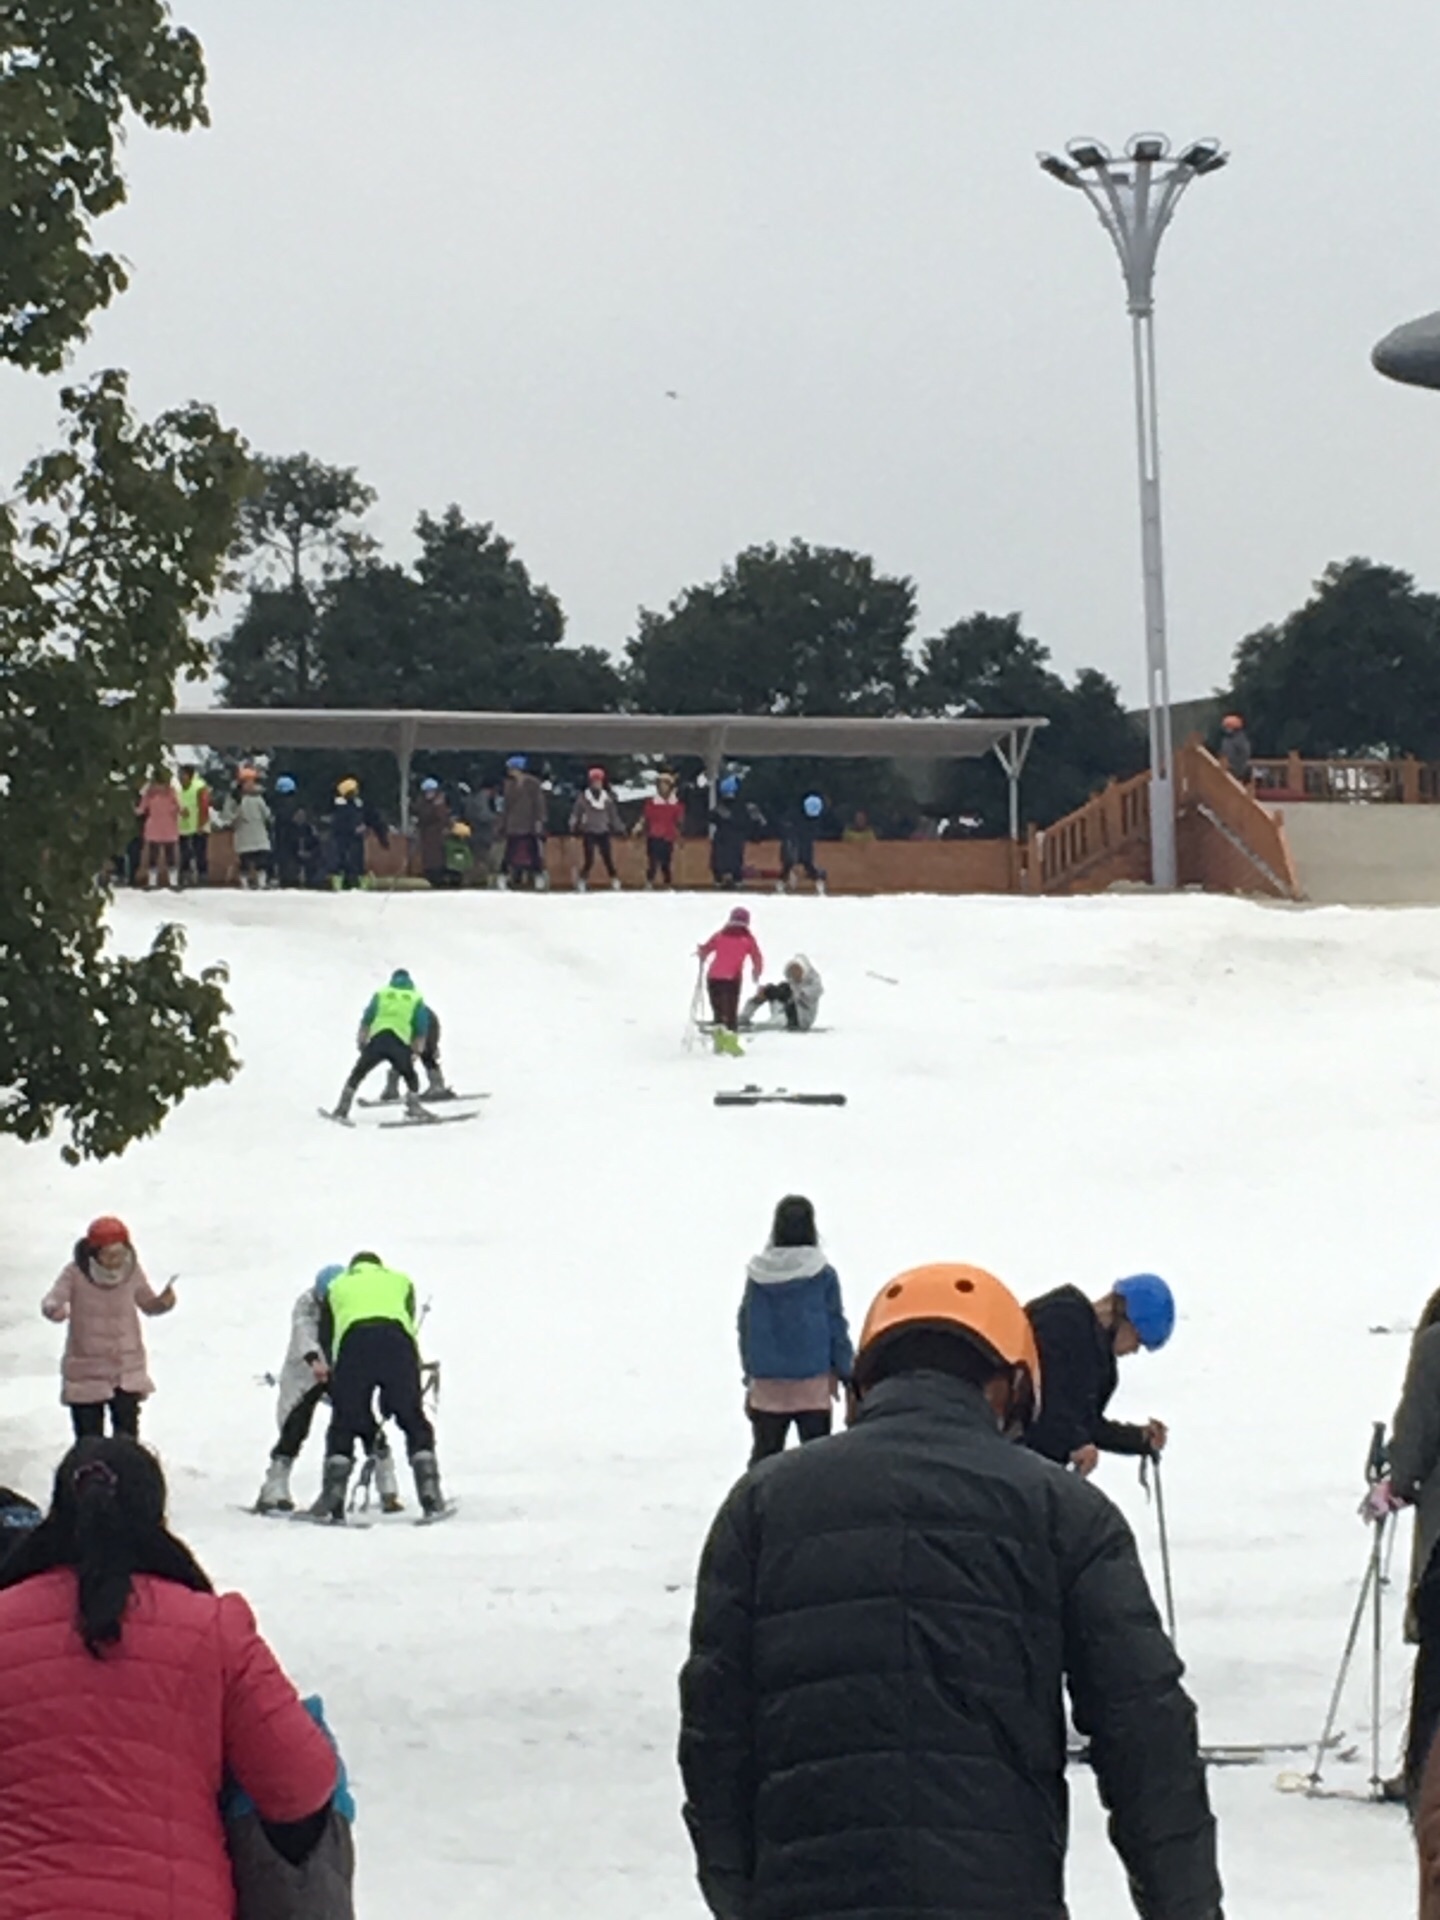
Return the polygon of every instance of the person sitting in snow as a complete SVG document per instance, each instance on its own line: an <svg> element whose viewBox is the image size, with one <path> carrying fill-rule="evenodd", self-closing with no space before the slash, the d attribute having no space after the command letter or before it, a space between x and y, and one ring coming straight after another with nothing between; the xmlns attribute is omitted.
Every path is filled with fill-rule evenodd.
<svg viewBox="0 0 1440 1920"><path fill-rule="evenodd" d="M742 1051L736 1031L744 972L748 962L757 984L763 969L763 957L750 928L750 914L747 908L738 905L731 912L726 924L696 950L704 970L708 961L707 991L714 1023L714 1046L717 1053L738 1054Z"/></svg>
<svg viewBox="0 0 1440 1920"><path fill-rule="evenodd" d="M293 1304L289 1345L279 1376L276 1414L279 1431L255 1508L258 1513L291 1512L294 1508L289 1476L311 1428L317 1406L329 1398L333 1345L333 1319L326 1300L331 1283L346 1270L340 1263L324 1266ZM381 1426L375 1422L372 1432L361 1437L367 1456L366 1479L372 1476L385 1513L403 1511L394 1461Z"/></svg>
<svg viewBox="0 0 1440 1920"><path fill-rule="evenodd" d="M750 1025L762 1006L779 1007L785 1024L790 1031L809 1031L815 1024L824 984L814 966L804 954L799 954L787 962L782 982L759 986L740 1012L740 1026Z"/></svg>

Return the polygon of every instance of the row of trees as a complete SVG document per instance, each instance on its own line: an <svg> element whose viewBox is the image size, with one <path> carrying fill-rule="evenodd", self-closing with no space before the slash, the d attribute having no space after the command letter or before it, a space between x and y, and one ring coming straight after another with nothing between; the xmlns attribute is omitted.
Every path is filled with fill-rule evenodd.
<svg viewBox="0 0 1440 1920"><path fill-rule="evenodd" d="M714 581L686 590L663 613L643 612L621 662L595 647L566 645L563 610L490 524L468 521L455 506L417 521L418 557L410 569L383 560L361 524L374 496L355 473L300 455L260 462L261 482L243 507L241 549L251 571L245 605L217 654L226 702L234 706L406 707L554 711L716 712L807 716L1036 715L1049 720L1026 773L1027 812L1042 823L1077 805L1106 778L1136 770L1145 749L1110 680L1090 669L1068 683L1053 670L1046 647L1022 631L1018 615L975 614L916 647L916 592L909 578L884 575L865 554L803 543L749 548ZM995 832L1006 826L1004 781L995 765L933 769L917 781L889 767L809 761L757 765L751 790L762 803L792 794L797 781L822 785L840 806L863 806L883 825L906 828L922 805L932 813L972 812Z"/></svg>

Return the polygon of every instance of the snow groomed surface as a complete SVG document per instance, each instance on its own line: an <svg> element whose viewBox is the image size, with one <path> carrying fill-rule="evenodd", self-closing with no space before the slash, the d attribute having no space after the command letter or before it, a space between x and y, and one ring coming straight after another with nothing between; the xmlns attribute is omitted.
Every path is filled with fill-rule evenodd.
<svg viewBox="0 0 1440 1920"><path fill-rule="evenodd" d="M1120 1273L1153 1268L1176 1284L1182 1317L1170 1349L1125 1364L1117 1413L1172 1423L1166 1469L1180 1639L1210 1743L1301 1742L1317 1735L1368 1548L1354 1514L1372 1417L1389 1417L1406 1357L1403 1336L1435 1280L1433 1184L1440 1143L1440 913L1267 910L1217 898L754 900L755 928L772 970L803 949L826 977L825 1034L761 1037L741 1062L681 1048L696 945L724 915L709 898L215 894L181 901L195 965L227 959L243 1075L189 1102L159 1137L107 1166L65 1170L53 1149L0 1144L0 1475L42 1497L69 1429L58 1399L59 1332L40 1321L37 1302L91 1214L122 1213L153 1276L178 1273L179 1311L146 1329L158 1391L143 1419L170 1472L176 1522L219 1584L245 1590L293 1676L324 1694L356 1780L361 1914L523 1912L529 1920L667 1920L698 1914L674 1768L675 1688L702 1534L747 1452L732 1329L744 1270L783 1191L811 1194L854 1322L881 1281L916 1261L958 1257L991 1266L1026 1298L1066 1279L1099 1293ZM292 1298L317 1267L365 1245L406 1269L433 1303L424 1347L444 1361L439 1453L457 1515L439 1530L382 1521L363 1532L268 1524L247 1515L273 1436L273 1391L256 1380L281 1359ZM1278 1795L1275 1764L1213 1772L1230 1912L1247 1920L1355 1920L1408 1911L1414 1892L1408 1836L1398 1811ZM474 1126L382 1131L372 1113L353 1131L325 1125L369 991L402 964L442 1012L451 1079L492 1093ZM1075 1771L1071 1892L1075 1920L1112 1920L1130 1910L1085 1770ZM716 1110L713 1093L751 1083L847 1093L845 1109ZM1131 1465L1110 1461L1100 1481L1130 1515L1157 1580L1153 1522ZM1408 1671L1390 1601L1385 1755L1398 1748ZM170 903L129 895L115 905L117 937L138 945ZM1359 1673L1340 1723L1368 1749L1365 1687ZM319 1485L318 1430L294 1477L298 1497ZM1364 1786L1365 1767L1335 1767L1335 1782Z"/></svg>

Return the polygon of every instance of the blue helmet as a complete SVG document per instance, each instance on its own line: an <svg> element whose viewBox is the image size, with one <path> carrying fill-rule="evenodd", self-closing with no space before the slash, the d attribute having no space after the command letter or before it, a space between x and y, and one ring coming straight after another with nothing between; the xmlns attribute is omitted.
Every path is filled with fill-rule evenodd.
<svg viewBox="0 0 1440 1920"><path fill-rule="evenodd" d="M420 792L427 794L434 793L439 790L439 781L432 777L426 777L420 784Z"/></svg>
<svg viewBox="0 0 1440 1920"><path fill-rule="evenodd" d="M320 1269L315 1276L314 1289L317 1298L324 1300L333 1281L346 1271L344 1266L339 1264L328 1264Z"/></svg>
<svg viewBox="0 0 1440 1920"><path fill-rule="evenodd" d="M505 763L508 770L523 771L527 768L527 757L523 754L515 754L507 758Z"/></svg>
<svg viewBox="0 0 1440 1920"><path fill-rule="evenodd" d="M740 787L740 778L736 775L730 772L719 779L718 786L718 791L721 796L727 798L733 798L738 794Z"/></svg>
<svg viewBox="0 0 1440 1920"><path fill-rule="evenodd" d="M802 805L805 816L810 819L818 819L824 811L824 802L820 796L812 793L805 796Z"/></svg>
<svg viewBox="0 0 1440 1920"><path fill-rule="evenodd" d="M1156 1350L1164 1346L1171 1336L1175 1322L1175 1307L1172 1292L1165 1280L1154 1274L1140 1274L1116 1281L1112 1291L1123 1302L1126 1315L1146 1350Z"/></svg>
<svg viewBox="0 0 1440 1920"><path fill-rule="evenodd" d="M287 774L281 774L275 782L275 791L279 794L285 795L292 794L296 791L296 783L293 777Z"/></svg>

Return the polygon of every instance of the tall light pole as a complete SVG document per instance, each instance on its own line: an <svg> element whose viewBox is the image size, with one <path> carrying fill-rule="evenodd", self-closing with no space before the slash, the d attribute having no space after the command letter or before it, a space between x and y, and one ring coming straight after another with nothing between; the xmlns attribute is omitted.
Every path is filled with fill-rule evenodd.
<svg viewBox="0 0 1440 1920"><path fill-rule="evenodd" d="M1171 891L1177 884L1176 832L1172 726L1168 672L1157 422L1153 283L1159 244L1184 192L1195 178L1225 166L1228 157L1215 140L1196 141L1174 156L1166 136L1149 134L1133 136L1121 157L1089 138L1069 142L1066 160L1050 153L1037 156L1044 172L1085 194L1115 245L1121 264L1131 319L1139 473L1151 778L1150 806L1153 886Z"/></svg>

